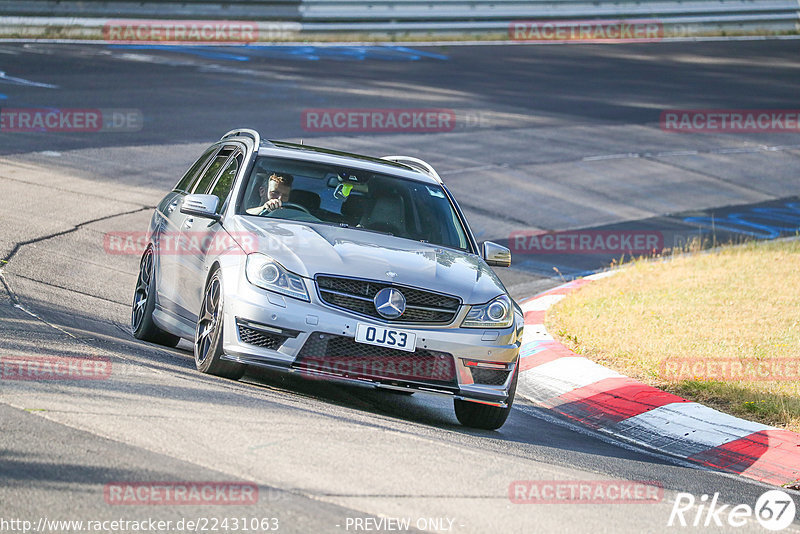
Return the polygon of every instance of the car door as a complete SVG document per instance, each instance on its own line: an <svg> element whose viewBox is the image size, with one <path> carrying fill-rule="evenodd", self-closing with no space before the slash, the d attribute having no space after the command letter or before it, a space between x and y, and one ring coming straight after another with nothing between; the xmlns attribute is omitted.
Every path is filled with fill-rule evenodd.
<svg viewBox="0 0 800 534"><path fill-rule="evenodd" d="M158 307L174 314L179 314L175 303L178 281L177 260L179 252L178 245L178 239L185 215L180 212L180 206L186 194L194 188L208 165L220 149L220 145L214 145L206 150L193 164L180 180L171 193L166 196L157 207L157 211L161 220L159 227L153 237L156 253L155 271L157 284L157 303Z"/></svg>
<svg viewBox="0 0 800 534"><path fill-rule="evenodd" d="M189 215L184 218L181 225L181 241L185 249L178 259L177 267L178 275L178 294L176 300L181 309L181 314L192 322L196 322L205 281L207 269L205 262L206 256L213 251L213 244L217 242L214 236L219 232L226 232L221 224L213 220ZM216 212L221 213L223 205L243 164L244 154L242 149L234 145L226 145L217 155L212 163L207 169L193 190L193 194L215 194L219 200Z"/></svg>

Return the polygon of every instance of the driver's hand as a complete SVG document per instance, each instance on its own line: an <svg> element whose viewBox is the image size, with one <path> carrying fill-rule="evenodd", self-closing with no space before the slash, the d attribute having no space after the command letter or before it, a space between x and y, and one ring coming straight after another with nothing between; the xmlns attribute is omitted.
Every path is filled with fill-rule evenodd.
<svg viewBox="0 0 800 534"><path fill-rule="evenodd" d="M270 212L275 210L281 208L283 202L279 199L270 199L264 204L263 209Z"/></svg>

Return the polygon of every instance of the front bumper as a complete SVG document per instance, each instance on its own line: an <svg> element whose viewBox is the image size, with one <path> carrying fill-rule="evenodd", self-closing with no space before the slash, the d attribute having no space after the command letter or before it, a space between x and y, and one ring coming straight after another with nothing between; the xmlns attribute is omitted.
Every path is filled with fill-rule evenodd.
<svg viewBox="0 0 800 534"><path fill-rule="evenodd" d="M293 372L299 372L306 376L384 388L419 391L446 395L461 399L498 406L505 406L517 362L522 330L522 317L517 315L512 326L502 329L459 328L469 306L463 306L450 326L388 323L328 306L317 298L313 281L305 280L311 301L305 302L264 290L251 284L233 268L225 282L223 337L224 358L242 363ZM357 323L363 323L412 331L417 335L416 350L413 354L354 342ZM338 347L334 355L310 351L310 346L318 347L328 339ZM379 366L384 372L377 371L374 363L367 369L366 354L381 360ZM349 359L348 346L361 355ZM436 369L427 375L419 369Z"/></svg>

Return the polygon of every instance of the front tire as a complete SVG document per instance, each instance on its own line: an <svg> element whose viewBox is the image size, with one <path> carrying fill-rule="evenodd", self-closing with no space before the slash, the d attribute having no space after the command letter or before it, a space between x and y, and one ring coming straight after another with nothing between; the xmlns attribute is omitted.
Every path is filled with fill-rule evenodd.
<svg viewBox="0 0 800 534"><path fill-rule="evenodd" d="M222 347L224 314L223 309L223 296L221 275L219 270L216 270L210 279L206 287L197 324L194 347L195 362L198 370L204 373L239 381L246 371L246 366L239 363L222 360L223 351Z"/></svg>
<svg viewBox="0 0 800 534"><path fill-rule="evenodd" d="M503 426L511 410L515 395L517 383L519 363L517 363L508 396L507 407L504 408L471 402L458 399L454 399L454 406L456 417L462 425L469 427L488 430L496 430Z"/></svg>
<svg viewBox="0 0 800 534"><path fill-rule="evenodd" d="M134 338L174 348L179 342L181 338L162 330L153 322L152 315L155 306L156 286L154 271L154 256L152 248L148 248L142 255L136 287L133 298L131 314L131 327Z"/></svg>

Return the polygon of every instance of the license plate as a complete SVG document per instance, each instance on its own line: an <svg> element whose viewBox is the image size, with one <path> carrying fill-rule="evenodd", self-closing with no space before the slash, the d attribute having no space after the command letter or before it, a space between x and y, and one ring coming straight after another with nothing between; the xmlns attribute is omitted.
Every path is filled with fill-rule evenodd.
<svg viewBox="0 0 800 534"><path fill-rule="evenodd" d="M361 323L357 323L355 341L361 343L391 348L412 352L415 350L416 334L412 332Z"/></svg>

